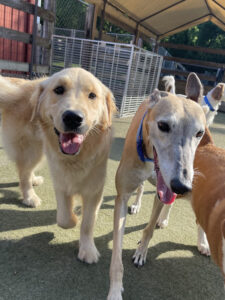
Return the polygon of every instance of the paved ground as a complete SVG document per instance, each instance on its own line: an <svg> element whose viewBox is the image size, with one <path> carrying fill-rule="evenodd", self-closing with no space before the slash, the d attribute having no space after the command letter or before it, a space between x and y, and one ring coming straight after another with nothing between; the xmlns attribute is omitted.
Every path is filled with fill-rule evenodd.
<svg viewBox="0 0 225 300"><path fill-rule="evenodd" d="M43 200L42 207L35 209L28 208L21 204L21 196L18 185L18 178L13 164L9 162L2 148L0 148L0 166L1 170L0 187L0 299L30 299L64 299L84 299L97 300L106 299L110 281L108 276L112 244L112 231L113 211L115 195L114 177L122 151L125 135L130 122L129 118L115 120L115 137L108 165L108 173L103 202L95 228L96 245L101 253L101 258L98 264L89 266L76 260L78 249L79 227L69 230L60 229L55 223L56 207L53 190L46 163L44 162L38 173L45 177L45 183L40 187L36 188L37 193ZM154 299L221 300L225 298L222 278L219 270L210 259L200 255L196 248L196 228L195 219L189 203L183 199L177 200L172 211L168 228L161 230L156 230L150 246L147 258L147 264L141 269L137 269L132 265L131 258L141 236L141 232L149 218L153 201L154 189L150 184L146 184L142 208L139 214L134 216L128 215L123 249L123 260L125 269L124 280L124 300ZM217 145L225 148L225 114L219 114L211 130L215 141ZM78 202L78 213L80 211Z"/></svg>

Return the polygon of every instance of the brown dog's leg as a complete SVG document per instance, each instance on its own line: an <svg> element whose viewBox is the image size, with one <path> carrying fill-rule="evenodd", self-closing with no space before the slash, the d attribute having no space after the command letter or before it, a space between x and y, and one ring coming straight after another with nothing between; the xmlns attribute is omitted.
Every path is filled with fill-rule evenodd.
<svg viewBox="0 0 225 300"><path fill-rule="evenodd" d="M115 201L114 215L114 219L113 242L113 248L110 269L110 289L109 294L107 300L117 299L123 299L121 294L123 290L122 281L123 275L122 252L122 243L124 231L127 212L127 204L130 194L125 195L118 195Z"/></svg>
<svg viewBox="0 0 225 300"><path fill-rule="evenodd" d="M102 196L103 188L102 186L98 192L95 191L93 194L87 194L84 192L82 196L83 198L83 215L81 227L80 232L79 251L78 255L78 259L85 262L90 264L93 263L97 263L98 260L100 255L95 245L93 236L94 224L96 219L97 213L102 202Z"/></svg>
<svg viewBox="0 0 225 300"><path fill-rule="evenodd" d="M142 238L138 247L133 257L134 263L137 266L143 266L146 260L147 253L148 247L149 242L153 235L154 230L156 225L157 220L159 216L164 204L159 200L157 194L155 196L152 212L149 223L143 231L143 233Z"/></svg>
<svg viewBox="0 0 225 300"><path fill-rule="evenodd" d="M35 207L39 206L41 204L41 200L36 194L33 188L32 181L32 172L33 168L31 169L27 166L23 164L17 164L18 173L20 182L20 186L23 196L23 203L28 206Z"/></svg>
<svg viewBox="0 0 225 300"><path fill-rule="evenodd" d="M55 188L55 191L57 203L57 222L58 226L62 227L62 228L66 229L74 227L77 223L77 218L73 211L74 207L73 198L73 196L69 196L64 192Z"/></svg>

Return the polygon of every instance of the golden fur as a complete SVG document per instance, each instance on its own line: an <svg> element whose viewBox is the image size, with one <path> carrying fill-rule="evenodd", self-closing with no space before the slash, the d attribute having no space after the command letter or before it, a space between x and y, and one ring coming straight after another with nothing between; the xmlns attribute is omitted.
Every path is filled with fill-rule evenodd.
<svg viewBox="0 0 225 300"><path fill-rule="evenodd" d="M99 255L93 240L93 228L96 215L101 202L106 170L106 165L112 138L111 126L113 113L116 109L111 91L90 73L80 68L69 68L55 74L49 78L23 82L14 82L10 79L0 78L1 89L0 96L0 106L3 120L2 125L4 146L11 159L16 162L19 173L21 186L24 196L24 203L36 207L40 202L31 185L34 167L39 161L42 155L43 143L47 156L54 185L57 204L57 224L64 228L70 228L76 225L77 220L73 210L74 206L73 201L74 195L79 194L83 201L83 217L81 227L80 245L78 258L89 263L97 262ZM64 112L77 112L83 116L81 134L83 141L75 155L67 155L62 152L59 143L64 138L57 137L56 130L59 136L77 136L77 128L71 131L66 128L63 117ZM57 88L61 89L59 94L55 92Z"/></svg>

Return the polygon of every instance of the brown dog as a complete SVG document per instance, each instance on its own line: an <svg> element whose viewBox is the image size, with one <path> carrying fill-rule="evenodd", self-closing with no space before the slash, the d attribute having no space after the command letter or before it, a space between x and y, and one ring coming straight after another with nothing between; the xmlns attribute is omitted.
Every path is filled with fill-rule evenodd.
<svg viewBox="0 0 225 300"><path fill-rule="evenodd" d="M192 193L192 206L198 222L202 229L199 230L200 237L197 239L203 242L207 249L207 241L205 240L204 233L205 232L207 237L213 260L220 266L225 281L225 150L217 147L213 143L212 138L208 129L207 128L205 134L196 152L194 166L198 172L194 178Z"/></svg>
<svg viewBox="0 0 225 300"><path fill-rule="evenodd" d="M194 172L193 165L195 152L198 145L204 132L206 123L205 115L200 105L189 99L181 98L170 93L156 91L144 102L140 106L132 121L126 137L123 153L116 175L116 182L117 196L115 201L113 243L113 249L110 270L110 288L108 300L121 300L123 270L122 257L122 243L127 211L127 203L130 196L143 181L149 179L155 167L157 175L157 189L151 217L149 223L143 232L143 236L133 257L135 266L143 266L146 260L148 245L153 233L159 215L164 203L171 203L175 197L175 193L184 193L191 190ZM187 84L187 97L197 101L203 89L196 78L195 74L191 74L188 79Z"/></svg>

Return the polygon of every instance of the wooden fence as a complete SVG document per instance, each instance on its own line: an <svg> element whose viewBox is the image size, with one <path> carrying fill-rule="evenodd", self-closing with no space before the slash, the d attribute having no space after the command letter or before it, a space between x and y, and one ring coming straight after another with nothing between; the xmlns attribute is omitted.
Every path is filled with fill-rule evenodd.
<svg viewBox="0 0 225 300"><path fill-rule="evenodd" d="M0 0L0 68L2 73L27 74L31 77L35 74L40 73L49 73L51 49L51 37L54 29L55 11L55 0L49 0L42 1L34 0L29 0L25 1L19 0ZM38 7L39 2L44 2L44 7Z"/></svg>

